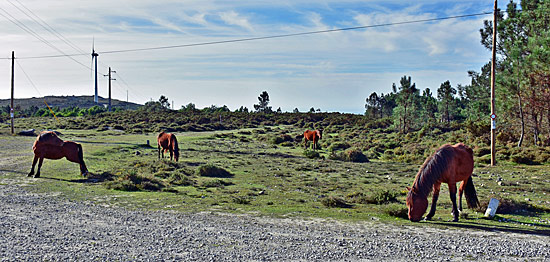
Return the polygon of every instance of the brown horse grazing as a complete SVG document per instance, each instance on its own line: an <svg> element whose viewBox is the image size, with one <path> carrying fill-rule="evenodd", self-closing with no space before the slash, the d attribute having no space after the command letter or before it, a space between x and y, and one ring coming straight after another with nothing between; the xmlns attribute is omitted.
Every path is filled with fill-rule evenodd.
<svg viewBox="0 0 550 262"><path fill-rule="evenodd" d="M55 133L51 131L45 131L38 136L33 145L34 158L31 170L28 175L29 177L33 176L36 178L40 177L40 171L44 158L51 159L60 159L64 157L68 160L80 164L80 170L82 175L85 176L88 172L83 159L83 152L82 147L80 144L70 141L63 141L57 137ZM39 160L38 169L35 175L34 170L38 158Z"/></svg>
<svg viewBox="0 0 550 262"><path fill-rule="evenodd" d="M306 149L307 147L307 141L312 141L313 143L313 151L314 149L314 152L317 147L317 143L322 137L322 130L317 130L309 131L311 130L306 130L304 133L304 145Z"/></svg>
<svg viewBox="0 0 550 262"><path fill-rule="evenodd" d="M177 162L179 158L179 149L177 140L175 135L170 133L161 132L158 136L157 138L158 144L158 154L159 160L161 157L161 151L162 153L162 158L164 158L164 153L167 151L171 152L170 153L170 159L171 161L173 157L176 163Z"/></svg>
<svg viewBox="0 0 550 262"><path fill-rule="evenodd" d="M419 171L411 188L406 187L409 190L406 201L408 209L408 216L411 221L416 222L421 219L427 209L428 203L427 198L433 187L433 194L431 208L425 220L429 220L434 216L436 209L436 204L439 195L441 183L447 183L449 187L451 202L452 200L452 213L454 217L453 222L459 221L459 210L462 211L462 193L465 192L466 200L469 208L475 208L479 206L479 203L474 185L471 177L474 165L472 149L461 143L452 146L448 144L441 146L433 155L426 159ZM456 202L456 183L462 181L459 190L458 209Z"/></svg>

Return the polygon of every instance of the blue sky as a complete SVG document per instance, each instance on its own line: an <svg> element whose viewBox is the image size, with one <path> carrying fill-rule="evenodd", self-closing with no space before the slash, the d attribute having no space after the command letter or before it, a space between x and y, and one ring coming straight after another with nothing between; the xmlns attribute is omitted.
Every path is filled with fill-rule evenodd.
<svg viewBox="0 0 550 262"><path fill-rule="evenodd" d="M18 59L15 96L19 98L52 95L93 95L93 82L90 70L90 51L93 40L99 56L99 96L107 97L108 80L100 74L107 74L109 65L116 71L112 97L125 100L127 90L130 101L141 103L166 95L178 107L193 102L198 108L227 105L232 111L243 105L251 109L262 91L268 91L274 109L281 107L283 111L292 111L295 107L304 112L312 107L327 111L363 113L365 100L372 92L389 93L393 82L397 84L402 76L407 75L422 89L430 88L434 94L441 83L450 79L452 86L469 83L467 70L477 70L490 59L490 52L480 45L479 31L485 19L491 19L491 15L300 36L253 41L126 53L101 53L111 51L164 46L191 44L400 22L478 13L492 11L493 1L466 0L462 1L427 0L423 1L284 0L280 1L177 1L159 0L155 1L123 0L69 1L1 0L0 9L1 58L8 58L14 50ZM9 98L10 72L11 60L2 59L0 63L0 86L0 98ZM13 22L31 29L42 38L67 54L83 54L73 57L78 63L68 58L23 59L27 57L61 54L59 52L17 26ZM73 48L38 24L41 19L78 48ZM36 87L35 89L20 69L27 73Z"/></svg>

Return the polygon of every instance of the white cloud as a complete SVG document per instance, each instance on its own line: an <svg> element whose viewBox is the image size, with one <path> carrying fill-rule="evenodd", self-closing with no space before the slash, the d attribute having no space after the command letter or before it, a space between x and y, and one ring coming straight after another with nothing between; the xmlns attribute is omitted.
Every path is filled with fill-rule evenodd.
<svg viewBox="0 0 550 262"><path fill-rule="evenodd" d="M186 20L192 23L198 24L200 25L207 26L208 24L208 23L205 18L206 14L204 13L198 13L192 16L186 16L185 19Z"/></svg>
<svg viewBox="0 0 550 262"><path fill-rule="evenodd" d="M219 15L220 17L226 24L239 26L246 29L250 31L254 31L254 30L248 19L241 16L241 15L234 11L231 11L227 12L220 12Z"/></svg>

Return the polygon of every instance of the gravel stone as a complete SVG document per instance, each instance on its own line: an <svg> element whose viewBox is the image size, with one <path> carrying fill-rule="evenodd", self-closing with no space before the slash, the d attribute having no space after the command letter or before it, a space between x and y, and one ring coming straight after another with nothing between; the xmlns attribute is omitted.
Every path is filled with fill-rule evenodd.
<svg viewBox="0 0 550 262"><path fill-rule="evenodd" d="M283 219L204 212L200 213L182 213L166 211L137 211L116 207L106 207L87 202L74 202L55 195L31 193L21 186L4 179L0 171L0 261L374 261L456 261L473 260L496 261L550 261L550 236L542 234L522 234L496 230L492 232L461 229L445 229L385 224L371 220L357 223L346 223L325 220Z"/></svg>

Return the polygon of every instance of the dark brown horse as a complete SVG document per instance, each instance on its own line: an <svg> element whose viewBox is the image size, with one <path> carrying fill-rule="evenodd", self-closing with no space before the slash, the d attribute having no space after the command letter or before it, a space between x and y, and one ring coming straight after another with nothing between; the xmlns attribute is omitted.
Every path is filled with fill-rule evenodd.
<svg viewBox="0 0 550 262"><path fill-rule="evenodd" d="M472 174L474 165L472 149L461 143L452 146L448 144L441 146L433 155L426 159L419 171L411 188L406 187L409 190L406 201L409 219L414 222L420 221L427 208L428 204L427 196L433 190L431 208L425 220L429 220L434 216L436 209L436 204L439 195L441 183L447 183L449 188L452 205L452 213L454 217L453 222L459 221L459 211L462 211L462 194L465 193L467 203L469 208L475 208L479 206L479 203L472 179ZM456 201L456 183L462 181L459 190L458 209Z"/></svg>
<svg viewBox="0 0 550 262"><path fill-rule="evenodd" d="M304 133L304 147L307 148L307 141L312 141L313 143L313 148L314 152L317 147L318 139L319 141L322 137L322 130L315 130L309 131L311 130L306 130Z"/></svg>
<svg viewBox="0 0 550 262"><path fill-rule="evenodd" d="M40 171L44 158L51 159L60 159L64 157L68 160L80 164L80 170L82 175L85 176L88 172L83 159L83 152L82 147L80 144L70 141L64 141L58 138L54 132L50 131L44 131L39 134L33 145L34 158L31 170L28 175L29 177L33 176L36 178L40 177ZM34 175L34 168L39 158L39 162L37 171Z"/></svg>
<svg viewBox="0 0 550 262"><path fill-rule="evenodd" d="M175 135L170 133L161 132L158 136L157 138L158 150L158 154L159 160L161 157L161 152L162 154L162 158L164 158L164 153L167 151L171 152L170 153L170 159L171 161L173 157L176 162L177 162L179 158L179 149L177 140Z"/></svg>

